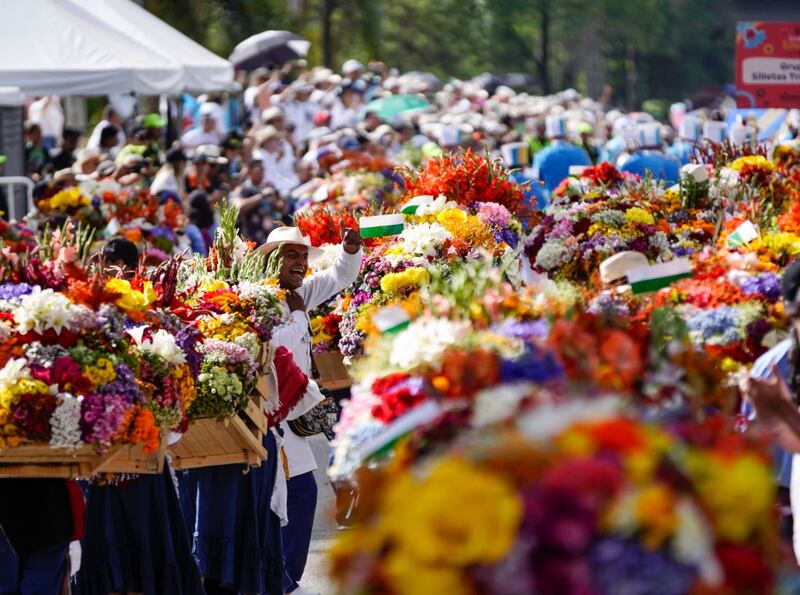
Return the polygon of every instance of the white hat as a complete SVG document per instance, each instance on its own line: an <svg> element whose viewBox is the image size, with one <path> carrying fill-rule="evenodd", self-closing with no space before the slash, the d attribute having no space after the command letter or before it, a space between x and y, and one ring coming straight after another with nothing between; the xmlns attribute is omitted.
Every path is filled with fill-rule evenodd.
<svg viewBox="0 0 800 595"><path fill-rule="evenodd" d="M634 268L650 265L645 255L639 252L631 251L624 251L607 258L600 264L600 276L603 283L608 284L621 279L626 276L628 271Z"/></svg>
<svg viewBox="0 0 800 595"><path fill-rule="evenodd" d="M81 173L82 166L88 161L96 159L99 165L101 158L101 151L97 148L84 148L77 151L76 158L73 168L76 173Z"/></svg>
<svg viewBox="0 0 800 595"><path fill-rule="evenodd" d="M440 143L443 147L460 145L461 141L461 130L459 126L451 124L441 126L438 134Z"/></svg>
<svg viewBox="0 0 800 595"><path fill-rule="evenodd" d="M228 159L221 156L220 149L218 146L210 144L204 144L197 147L192 160L199 161L203 161L216 164L223 165L228 163Z"/></svg>
<svg viewBox="0 0 800 595"><path fill-rule="evenodd" d="M724 142L727 135L727 123L711 120L707 120L704 125L703 132L703 136L705 139L718 144Z"/></svg>
<svg viewBox="0 0 800 595"><path fill-rule="evenodd" d="M310 82L315 85L324 83L329 82L333 72L327 68L321 67L313 70L310 76Z"/></svg>
<svg viewBox="0 0 800 595"><path fill-rule="evenodd" d="M284 117L284 113L282 109L276 106L272 106L262 111L261 116L261 122L266 124L275 119L278 118Z"/></svg>
<svg viewBox="0 0 800 595"><path fill-rule="evenodd" d="M256 141L259 146L266 141L280 136L280 132L273 126L269 125L258 131L256 135Z"/></svg>
<svg viewBox="0 0 800 595"><path fill-rule="evenodd" d="M566 122L565 118L559 115L549 115L546 119L546 133L549 138L562 138L566 136Z"/></svg>
<svg viewBox="0 0 800 595"><path fill-rule="evenodd" d="M639 124L636 129L636 137L637 145L641 148L662 148L661 126L657 123Z"/></svg>
<svg viewBox="0 0 800 595"><path fill-rule="evenodd" d="M199 113L201 117L209 116L213 116L216 110L215 104L210 102L206 102L201 104L199 109Z"/></svg>
<svg viewBox="0 0 800 595"><path fill-rule="evenodd" d="M502 158L505 166L511 168L528 165L529 159L529 147L525 142L506 143L500 147Z"/></svg>
<svg viewBox="0 0 800 595"><path fill-rule="evenodd" d="M283 244L307 246L309 254L309 260L316 259L324 253L322 249L312 246L309 238L303 235L297 227L286 226L275 228L269 235L265 243L258 249L267 256L270 253L276 248Z"/></svg>
<svg viewBox="0 0 800 595"><path fill-rule="evenodd" d="M346 76L358 71L363 71L365 66L357 60L353 59L349 59L343 64L342 69L342 73Z"/></svg>
<svg viewBox="0 0 800 595"><path fill-rule="evenodd" d="M679 127L679 137L684 140L695 142L699 141L701 130L700 121L696 116L685 115L682 120Z"/></svg>
<svg viewBox="0 0 800 595"><path fill-rule="evenodd" d="M743 145L752 143L756 136L756 132L754 128L741 123L738 123L731 126L729 133L730 142L736 145Z"/></svg>

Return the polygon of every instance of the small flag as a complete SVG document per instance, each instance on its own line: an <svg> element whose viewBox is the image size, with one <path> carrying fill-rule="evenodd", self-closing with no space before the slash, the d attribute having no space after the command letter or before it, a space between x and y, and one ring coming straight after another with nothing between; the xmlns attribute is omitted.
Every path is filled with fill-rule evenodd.
<svg viewBox="0 0 800 595"><path fill-rule="evenodd" d="M407 215L411 215L415 214L419 206L424 205L430 204L434 201L434 197L430 195L421 195L413 198L407 202L402 206L401 212Z"/></svg>
<svg viewBox="0 0 800 595"><path fill-rule="evenodd" d="M437 401L427 400L394 420L388 425L376 436L368 442L358 451L359 457L362 461L374 456L386 453L396 444L398 440L407 435L417 428L431 423L444 411Z"/></svg>
<svg viewBox="0 0 800 595"><path fill-rule="evenodd" d="M372 321L380 333L385 334L398 332L407 327L410 323L409 316L403 308L398 306L388 306L377 311L372 317Z"/></svg>
<svg viewBox="0 0 800 595"><path fill-rule="evenodd" d="M569 177L580 177L584 170L588 169L588 166L573 165L569 166L568 173Z"/></svg>
<svg viewBox="0 0 800 595"><path fill-rule="evenodd" d="M404 219L402 214L386 214L388 215L367 216L361 217L359 221L360 231L362 238L371 238L391 236L400 234L404 228Z"/></svg>
<svg viewBox="0 0 800 595"><path fill-rule="evenodd" d="M700 164L685 164L680 169L680 174L682 178L690 177L696 182L700 183L708 180L709 178L708 173L704 165Z"/></svg>
<svg viewBox="0 0 800 595"><path fill-rule="evenodd" d="M692 276L692 266L690 261L684 258L679 258L668 262L644 267L638 267L628 270L626 276L634 294L638 294L650 292L669 286L673 282L683 278L687 278Z"/></svg>
<svg viewBox="0 0 800 595"><path fill-rule="evenodd" d="M728 237L728 245L732 247L739 247L744 246L760 236L759 235L758 231L752 222L748 220L739 225Z"/></svg>

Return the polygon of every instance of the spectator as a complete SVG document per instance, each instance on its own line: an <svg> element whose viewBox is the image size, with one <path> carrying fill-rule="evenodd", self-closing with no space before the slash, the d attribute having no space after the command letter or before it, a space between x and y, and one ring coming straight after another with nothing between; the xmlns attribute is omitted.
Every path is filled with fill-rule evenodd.
<svg viewBox="0 0 800 595"><path fill-rule="evenodd" d="M24 125L26 174L33 179L37 179L43 174L48 162L48 157L47 152L42 144L42 135L40 126L34 122L27 121Z"/></svg>
<svg viewBox="0 0 800 595"><path fill-rule="evenodd" d="M74 128L65 128L63 134L61 148L55 151L51 158L54 170L56 171L72 167L76 160L75 153L77 149L81 135L80 131Z"/></svg>
<svg viewBox="0 0 800 595"><path fill-rule="evenodd" d="M217 121L214 116L214 104L210 103L204 103L200 108L200 123L199 127L191 129L182 136L181 142L184 147L189 149L197 147L201 145L219 145L222 140L222 135L218 128Z"/></svg>
<svg viewBox="0 0 800 595"><path fill-rule="evenodd" d="M209 203L208 195L204 192L200 190L195 190L190 194L188 199L189 205L188 215L189 223L186 228L186 233L193 253L206 257L213 242L216 225L213 212Z"/></svg>
<svg viewBox="0 0 800 595"><path fill-rule="evenodd" d="M184 199L186 192L185 180L184 178L187 159L185 154L180 147L176 147L169 150L166 155L166 160L157 173L151 185L151 194L158 195L163 192L171 192Z"/></svg>
<svg viewBox="0 0 800 595"><path fill-rule="evenodd" d="M32 103L28 109L28 120L39 125L42 138L42 146L49 151L56 147L58 140L62 138L65 118L60 102L60 97L56 95L48 95L40 98Z"/></svg>
<svg viewBox="0 0 800 595"><path fill-rule="evenodd" d="M246 238L259 244L264 243L268 235L283 218L286 210L286 204L264 180L264 167L261 161L253 160L247 165L245 182L233 193L232 202L239 209L240 227Z"/></svg>
<svg viewBox="0 0 800 595"><path fill-rule="evenodd" d="M87 148L101 148L101 137L103 130L110 126L114 127L116 139L115 143L106 145L109 149L116 147L117 150L121 149L126 143L126 136L123 129L123 120L119 113L111 106L109 105L104 108L103 114L103 118L95 127L87 142Z"/></svg>
<svg viewBox="0 0 800 595"><path fill-rule="evenodd" d="M88 176L95 173L101 161L101 154L99 149L84 148L78 151L76 160L73 166L73 171L77 174Z"/></svg>
<svg viewBox="0 0 800 595"><path fill-rule="evenodd" d="M342 69L343 76L345 80L354 83L360 79L364 72L364 65L357 60L353 59L349 59L343 64Z"/></svg>
<svg viewBox="0 0 800 595"><path fill-rule="evenodd" d="M219 148L213 145L201 145L196 150L192 160L192 165L186 177L185 190L190 193L196 190L204 190L209 196L212 204L217 202L221 196L219 193L219 179L214 175L217 166L227 164L227 159L220 156Z"/></svg>
<svg viewBox="0 0 800 595"><path fill-rule="evenodd" d="M87 144L87 148L90 149L97 148L102 154L106 154L113 159L119 151L123 148L125 141L123 141L123 146L119 145L118 144L120 137L120 129L113 125L107 125L100 133L97 147L92 146Z"/></svg>
<svg viewBox="0 0 800 595"><path fill-rule="evenodd" d="M296 173L295 166L296 161L293 152L287 149L282 143L282 134L273 126L269 126L258 133L257 139L258 150L254 152L254 157L261 160L264 164L266 179L281 194L285 196L299 185L299 179Z"/></svg>
<svg viewBox="0 0 800 595"><path fill-rule="evenodd" d="M339 97L332 107L331 114L331 129L338 130L344 128L355 128L357 124L361 106L361 96L353 85L347 85L340 89Z"/></svg>

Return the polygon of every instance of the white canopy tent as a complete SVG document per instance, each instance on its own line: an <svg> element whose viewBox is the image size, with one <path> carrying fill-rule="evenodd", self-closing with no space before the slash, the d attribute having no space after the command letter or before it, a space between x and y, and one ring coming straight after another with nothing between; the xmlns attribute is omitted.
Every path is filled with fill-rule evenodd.
<svg viewBox="0 0 800 595"><path fill-rule="evenodd" d="M3 3L3 13L0 22L0 86L16 86L26 95L99 95L134 92L145 95L178 94L183 91L222 90L233 86L233 68L229 63L213 54L128 0L25 0Z"/></svg>
<svg viewBox="0 0 800 595"><path fill-rule="evenodd" d="M233 65L175 29L131 0L69 0L77 7L106 22L111 27L138 43L163 56L164 60L178 62L183 69L183 91L198 92L231 90L235 88Z"/></svg>

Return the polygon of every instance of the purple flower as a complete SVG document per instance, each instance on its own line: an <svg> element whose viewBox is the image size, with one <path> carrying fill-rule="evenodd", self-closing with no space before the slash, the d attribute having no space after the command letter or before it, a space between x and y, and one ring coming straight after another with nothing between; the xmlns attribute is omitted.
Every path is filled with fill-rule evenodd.
<svg viewBox="0 0 800 595"><path fill-rule="evenodd" d="M743 292L747 295L761 294L773 301L777 300L781 295L782 290L780 276L774 273L763 273L763 274L749 277L740 282L740 286Z"/></svg>
<svg viewBox="0 0 800 595"><path fill-rule="evenodd" d="M103 395L116 395L123 399L127 402L133 404L143 403L145 398L138 385L135 376L128 366L124 364L119 364L115 367L116 379L111 382L98 388L98 394Z"/></svg>
<svg viewBox="0 0 800 595"><path fill-rule="evenodd" d="M610 537L599 540L593 544L588 556L594 587L600 595L609 595L623 593L627 595L682 595L689 592L696 578L695 568L676 560L663 550L645 550L637 540Z"/></svg>
<svg viewBox="0 0 800 595"><path fill-rule="evenodd" d="M102 446L110 446L114 436L119 430L120 426L124 420L126 412L133 406L122 395L111 394L105 395L93 394L85 397L81 403L81 419L79 423L81 434L81 440L88 443L96 443Z"/></svg>
<svg viewBox="0 0 800 595"><path fill-rule="evenodd" d="M180 329L175 335L176 345L185 353L187 364L189 365L193 378L197 379L202 361L202 355L198 352L197 347L201 334L195 329L187 325Z"/></svg>
<svg viewBox="0 0 800 595"><path fill-rule="evenodd" d="M504 242L513 249L515 249L519 242L519 236L511 230L507 228L496 230L493 233L494 239L499 243Z"/></svg>
<svg viewBox="0 0 800 595"><path fill-rule="evenodd" d="M552 353L544 351L532 344L528 344L527 349L520 358L513 360L502 360L500 366L500 380L505 383L524 380L538 384L543 384L560 379L563 375L563 370Z"/></svg>
<svg viewBox="0 0 800 595"><path fill-rule="evenodd" d="M22 296L32 293L33 287L25 283L6 283L1 285L0 286L0 300L15 301L19 300Z"/></svg>

